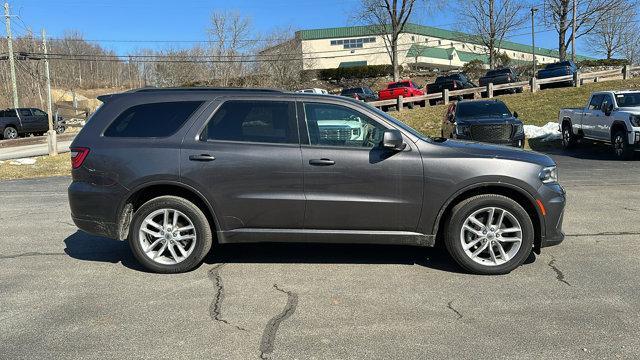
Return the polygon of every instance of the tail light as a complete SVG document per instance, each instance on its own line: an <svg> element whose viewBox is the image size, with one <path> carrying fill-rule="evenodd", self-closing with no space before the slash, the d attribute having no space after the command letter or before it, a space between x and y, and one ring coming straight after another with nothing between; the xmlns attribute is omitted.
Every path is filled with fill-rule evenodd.
<svg viewBox="0 0 640 360"><path fill-rule="evenodd" d="M453 81L453 89L456 89L457 87L457 82L455 81Z"/></svg>
<svg viewBox="0 0 640 360"><path fill-rule="evenodd" d="M70 149L71 153L71 160L72 168L75 169L79 168L83 163L89 153L90 149L89 148L81 147L75 147Z"/></svg>

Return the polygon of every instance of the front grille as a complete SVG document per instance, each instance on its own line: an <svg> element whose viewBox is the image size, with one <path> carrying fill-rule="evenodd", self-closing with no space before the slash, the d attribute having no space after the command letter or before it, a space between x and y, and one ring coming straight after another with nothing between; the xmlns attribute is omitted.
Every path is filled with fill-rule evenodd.
<svg viewBox="0 0 640 360"><path fill-rule="evenodd" d="M319 131L320 133L320 139L324 140L339 141L346 141L351 139L352 131L351 127L320 127Z"/></svg>
<svg viewBox="0 0 640 360"><path fill-rule="evenodd" d="M513 126L510 124L488 124L486 125L472 125L470 128L470 133L473 140L485 142L505 142L510 140L513 129Z"/></svg>

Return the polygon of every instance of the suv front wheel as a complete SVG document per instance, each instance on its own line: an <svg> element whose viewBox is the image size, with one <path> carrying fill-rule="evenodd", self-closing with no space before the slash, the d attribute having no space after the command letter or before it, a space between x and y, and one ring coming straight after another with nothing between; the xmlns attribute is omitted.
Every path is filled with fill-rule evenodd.
<svg viewBox="0 0 640 360"><path fill-rule="evenodd" d="M197 206L183 198L172 196L161 196L145 203L134 214L129 236L129 244L136 258L149 270L160 273L178 273L191 270L200 264L211 248L212 240L211 228L205 215Z"/></svg>
<svg viewBox="0 0 640 360"><path fill-rule="evenodd" d="M449 253L460 266L473 273L487 275L504 274L508 273L522 264L530 254L533 246L534 230L530 216L517 202L505 196L493 194L486 194L472 197L461 202L454 207L449 221L445 230L445 244Z"/></svg>

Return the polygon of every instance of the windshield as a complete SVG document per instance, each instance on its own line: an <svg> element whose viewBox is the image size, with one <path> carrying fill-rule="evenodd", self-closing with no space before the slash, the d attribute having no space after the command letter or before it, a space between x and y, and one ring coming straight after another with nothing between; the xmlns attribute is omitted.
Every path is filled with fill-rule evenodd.
<svg viewBox="0 0 640 360"><path fill-rule="evenodd" d="M341 94L344 95L349 95L363 92L358 88L352 88L350 89L346 89L342 90Z"/></svg>
<svg viewBox="0 0 640 360"><path fill-rule="evenodd" d="M563 67L569 67L571 66L570 62L557 62L559 63L554 63L546 65L546 69L558 68Z"/></svg>
<svg viewBox="0 0 640 360"><path fill-rule="evenodd" d="M504 103L497 101L475 101L473 102L459 102L457 106L456 117L460 119L480 118L487 117L510 117L511 113Z"/></svg>
<svg viewBox="0 0 640 360"><path fill-rule="evenodd" d="M391 116L387 113L367 103L361 103L372 111L381 116L391 123L404 130L421 139L426 140L430 139L429 137L418 131L409 126L403 122Z"/></svg>
<svg viewBox="0 0 640 360"><path fill-rule="evenodd" d="M410 87L410 86L409 82L395 82L397 83L392 83L388 85L388 89L398 88L403 87Z"/></svg>
<svg viewBox="0 0 640 360"><path fill-rule="evenodd" d="M635 93L630 93L616 94L616 101L618 105L618 107L640 107L640 92L633 92Z"/></svg>

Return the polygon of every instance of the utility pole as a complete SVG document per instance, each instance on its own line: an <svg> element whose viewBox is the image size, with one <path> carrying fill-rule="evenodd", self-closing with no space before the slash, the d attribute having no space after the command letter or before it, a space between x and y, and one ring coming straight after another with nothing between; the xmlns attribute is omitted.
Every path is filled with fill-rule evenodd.
<svg viewBox="0 0 640 360"><path fill-rule="evenodd" d="M7 35L8 53L9 60L12 85L13 95L13 105L15 109L19 108L18 94L17 89L16 77L15 68L15 61L13 51L12 36L11 32L10 23L9 2L5 2L4 6L5 16L6 31Z"/></svg>
<svg viewBox="0 0 640 360"><path fill-rule="evenodd" d="M533 62L533 73L532 77L535 77L537 69L536 68L536 64L535 41L535 31L534 22L535 14L538 10L537 8L533 7L531 9L531 19L532 39L532 50Z"/></svg>
<svg viewBox="0 0 640 360"><path fill-rule="evenodd" d="M572 32L571 40L572 46L572 60L575 64L576 60L575 41L576 31L577 23L576 25L577 9L577 1L573 0L573 11Z"/></svg>
<svg viewBox="0 0 640 360"><path fill-rule="evenodd" d="M57 155L57 134L53 126L52 100L51 93L51 86L49 64L48 57L48 53L46 39L46 33L44 29L42 29L43 50L44 56L45 69L45 73L47 84L47 103L48 123L49 127L48 136L48 151L50 156Z"/></svg>

